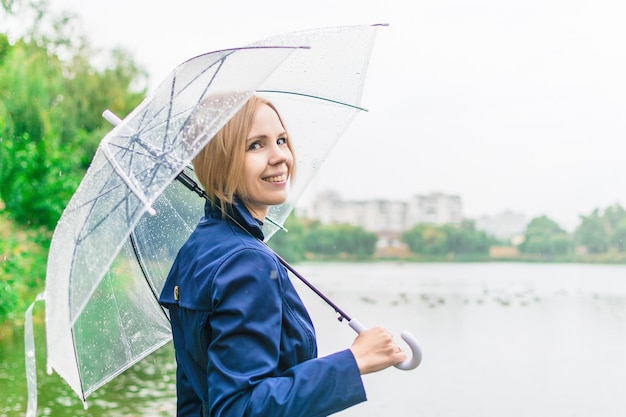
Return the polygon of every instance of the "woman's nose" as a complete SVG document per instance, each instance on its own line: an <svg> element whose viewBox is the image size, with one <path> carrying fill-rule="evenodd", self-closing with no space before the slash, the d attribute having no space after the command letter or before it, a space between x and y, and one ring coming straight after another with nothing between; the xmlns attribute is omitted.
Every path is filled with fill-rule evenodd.
<svg viewBox="0 0 626 417"><path fill-rule="evenodd" d="M288 161L291 157L291 152L289 148L285 146L274 145L271 150L270 163L273 165L283 163Z"/></svg>

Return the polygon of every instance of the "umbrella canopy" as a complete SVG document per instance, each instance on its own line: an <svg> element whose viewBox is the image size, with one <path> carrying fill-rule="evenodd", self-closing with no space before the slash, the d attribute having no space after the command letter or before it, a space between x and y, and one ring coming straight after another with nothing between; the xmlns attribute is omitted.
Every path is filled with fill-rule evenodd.
<svg viewBox="0 0 626 417"><path fill-rule="evenodd" d="M363 85L377 26L351 26L315 30L283 35L240 48L213 52L193 58L177 67L166 80L129 115L103 138L89 169L58 223L50 247L45 290L48 367L58 373L84 401L89 394L141 359L171 340L169 320L157 299L173 258L194 227L202 213L202 199L188 199L189 204L171 204L189 191L174 180L182 170L187 170L191 160L253 94L264 96L276 105L294 142L298 166L298 176L286 203L271 210L269 215L277 225L266 222L265 233L268 239L289 215L296 201L333 146L359 111ZM212 116L201 135L185 136L190 119L201 102Z"/></svg>

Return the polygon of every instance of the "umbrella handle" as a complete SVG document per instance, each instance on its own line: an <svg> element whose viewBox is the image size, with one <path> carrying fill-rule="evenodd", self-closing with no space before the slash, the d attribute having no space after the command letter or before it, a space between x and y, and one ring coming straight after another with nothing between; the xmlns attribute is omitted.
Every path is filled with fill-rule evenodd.
<svg viewBox="0 0 626 417"><path fill-rule="evenodd" d="M422 357L422 352L416 339L412 334L407 331L401 331L401 337L410 347L412 352L412 356L406 360L402 362L395 365L396 368L403 370L411 370L416 368L421 363ZM358 334L365 330L366 330L365 326L356 319L351 319L348 323L351 328Z"/></svg>

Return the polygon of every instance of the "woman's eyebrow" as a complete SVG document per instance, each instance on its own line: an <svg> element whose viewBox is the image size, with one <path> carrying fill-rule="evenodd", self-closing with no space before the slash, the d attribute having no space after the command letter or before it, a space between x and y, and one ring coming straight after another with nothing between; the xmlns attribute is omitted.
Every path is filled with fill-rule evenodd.
<svg viewBox="0 0 626 417"><path fill-rule="evenodd" d="M261 134L247 138L246 141L256 140L261 139L266 139L270 137L266 134ZM287 136L287 134L286 130L275 136L278 138L279 138Z"/></svg>

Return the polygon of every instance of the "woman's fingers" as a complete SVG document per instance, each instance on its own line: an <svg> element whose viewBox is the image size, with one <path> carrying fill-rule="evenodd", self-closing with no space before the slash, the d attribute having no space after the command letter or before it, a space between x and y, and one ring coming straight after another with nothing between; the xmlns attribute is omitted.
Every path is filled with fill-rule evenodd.
<svg viewBox="0 0 626 417"><path fill-rule="evenodd" d="M393 340L393 335L383 327L375 327L365 330L359 334L350 348L355 358L361 374L365 374L378 371L402 362L407 359L407 356L402 350Z"/></svg>

